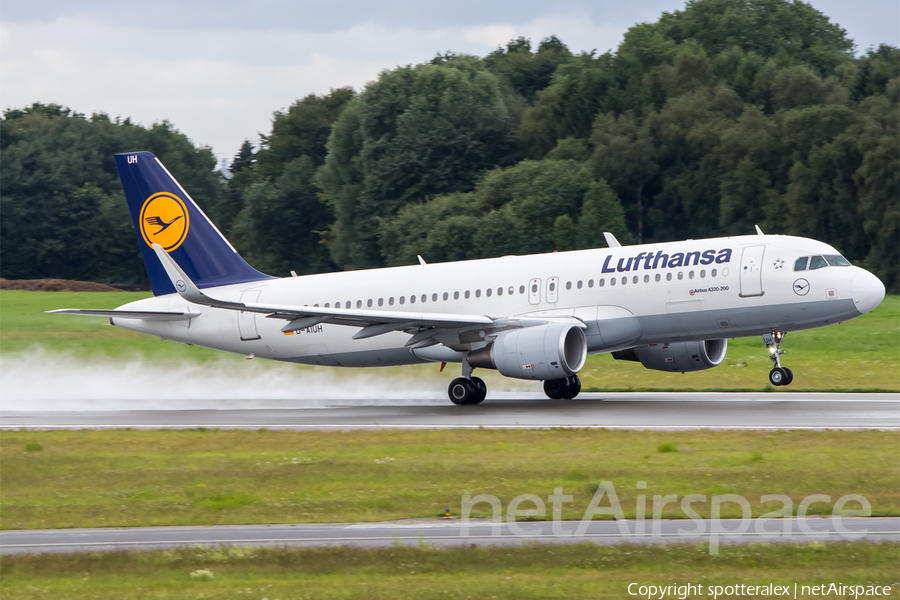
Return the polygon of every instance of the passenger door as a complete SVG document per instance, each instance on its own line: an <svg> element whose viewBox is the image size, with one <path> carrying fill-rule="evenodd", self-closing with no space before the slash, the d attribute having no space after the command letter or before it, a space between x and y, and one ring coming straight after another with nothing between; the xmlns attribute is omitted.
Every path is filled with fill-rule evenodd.
<svg viewBox="0 0 900 600"><path fill-rule="evenodd" d="M764 294L761 281L763 258L765 247L764 245L753 246L745 247L742 254L741 264L740 281L741 289L740 296L745 297L760 296Z"/></svg>
<svg viewBox="0 0 900 600"><path fill-rule="evenodd" d="M251 312L239 311L237 317L240 336L241 341L248 341L260 339L256 324L256 313ZM250 290L242 293L240 300L243 303L255 303L258 299L260 295L260 290Z"/></svg>

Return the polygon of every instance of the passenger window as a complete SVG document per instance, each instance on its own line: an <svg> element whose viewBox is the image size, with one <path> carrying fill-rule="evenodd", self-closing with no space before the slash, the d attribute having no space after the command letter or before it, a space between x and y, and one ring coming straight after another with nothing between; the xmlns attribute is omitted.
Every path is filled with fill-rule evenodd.
<svg viewBox="0 0 900 600"><path fill-rule="evenodd" d="M421 297L421 302L423 302L423 303L427 301L427 294L422 294ZM435 298L436 300L436 296L435 294Z"/></svg>
<svg viewBox="0 0 900 600"><path fill-rule="evenodd" d="M794 271L802 271L806 270L809 259L809 257L801 257L795 261L794 267Z"/></svg>
<svg viewBox="0 0 900 600"><path fill-rule="evenodd" d="M357 300L356 306L357 308L361 308L362 306L362 302L361 300Z"/></svg>
<svg viewBox="0 0 900 600"><path fill-rule="evenodd" d="M470 291L468 290L466 290L464 294L465 298L468 299L470 298Z"/></svg>
<svg viewBox="0 0 900 600"><path fill-rule="evenodd" d="M475 297L478 298L482 297L481 296L481 291L480 289L476 289L475 293Z"/></svg>
<svg viewBox="0 0 900 600"><path fill-rule="evenodd" d="M825 255L824 257L830 266L851 266L851 263L841 255Z"/></svg>
<svg viewBox="0 0 900 600"><path fill-rule="evenodd" d="M454 299L457 300L458 300L460 295L458 291L457 291L455 292L454 293Z"/></svg>
<svg viewBox="0 0 900 600"><path fill-rule="evenodd" d="M497 290L497 294L498 296L502 296L503 294L503 289L502 287L498 287Z"/></svg>
<svg viewBox="0 0 900 600"><path fill-rule="evenodd" d="M399 303L402 305L405 304L405 296L401 296L399 299Z"/></svg>
<svg viewBox="0 0 900 600"><path fill-rule="evenodd" d="M644 283L649 283L650 277L647 273L644 277Z"/></svg>
<svg viewBox="0 0 900 600"><path fill-rule="evenodd" d="M491 297L493 292L492 288L487 288L486 291L486 295L487 297Z"/></svg>
<svg viewBox="0 0 900 600"><path fill-rule="evenodd" d="M437 293L433 293L432 296L432 302L437 302L438 298L438 294Z"/></svg>
<svg viewBox="0 0 900 600"><path fill-rule="evenodd" d="M390 297L388 302L392 307L394 304L394 298L392 297Z"/></svg>
<svg viewBox="0 0 900 600"><path fill-rule="evenodd" d="M583 287L583 281L579 280L577 283L577 287L578 289L582 289Z"/></svg>
<svg viewBox="0 0 900 600"><path fill-rule="evenodd" d="M615 277L612 277L610 280L610 284L611 286L615 286L617 281Z"/></svg>
<svg viewBox="0 0 900 600"><path fill-rule="evenodd" d="M556 287L556 284L552 282L551 282L549 286L549 291L551 292L555 291Z"/></svg>
<svg viewBox="0 0 900 600"><path fill-rule="evenodd" d="M571 290L572 288L572 282L570 281L566 283L566 288L567 290Z"/></svg>
<svg viewBox="0 0 900 600"><path fill-rule="evenodd" d="M639 280L638 276L636 274L633 278L632 282L635 284L637 284Z"/></svg>
<svg viewBox="0 0 900 600"><path fill-rule="evenodd" d="M598 286L600 287L604 287L605 285L605 279L602 278L598 280Z"/></svg>
<svg viewBox="0 0 900 600"><path fill-rule="evenodd" d="M623 276L621 279L621 282L623 285L627 284L627 277Z"/></svg>
<svg viewBox="0 0 900 600"><path fill-rule="evenodd" d="M325 303L324 307L326 308L330 308L330 303Z"/></svg>
<svg viewBox="0 0 900 600"><path fill-rule="evenodd" d="M537 293L538 288L537 284L533 284L531 289L532 293Z"/></svg>
<svg viewBox="0 0 900 600"><path fill-rule="evenodd" d="M705 270L701 270L700 273L700 278L705 278L706 274L706 272Z"/></svg>
<svg viewBox="0 0 900 600"><path fill-rule="evenodd" d="M689 279L693 279L695 275L694 271L692 269L689 273Z"/></svg>
<svg viewBox="0 0 900 600"><path fill-rule="evenodd" d="M415 295L411 295L410 298L410 303L413 304L416 302L416 297Z"/></svg>
<svg viewBox="0 0 900 600"><path fill-rule="evenodd" d="M594 280L593 279L589 279L587 283L588 287L589 288L593 288L594 284Z"/></svg>
<svg viewBox="0 0 900 600"><path fill-rule="evenodd" d="M345 308L348 309L350 309L352 305L351 301L347 301L345 304Z"/></svg>
<svg viewBox="0 0 900 600"><path fill-rule="evenodd" d="M520 285L519 288L519 292L520 294L524 294L525 292L525 287L524 285Z"/></svg>
<svg viewBox="0 0 900 600"><path fill-rule="evenodd" d="M379 298L378 301L378 305L379 307L383 306L384 302L383 298Z"/></svg>
<svg viewBox="0 0 900 600"><path fill-rule="evenodd" d="M655 282L660 282L661 278L661 276L658 272L655 276Z"/></svg>
<svg viewBox="0 0 900 600"><path fill-rule="evenodd" d="M679 281L682 280L683 280L683 272L678 272L677 277Z"/></svg>
<svg viewBox="0 0 900 600"><path fill-rule="evenodd" d="M717 268L716 270L715 268L711 270L711 277L715 278L717 275Z"/></svg>
<svg viewBox="0 0 900 600"><path fill-rule="evenodd" d="M671 281L672 279L672 273L670 272L666 274L666 279L667 281Z"/></svg>
<svg viewBox="0 0 900 600"><path fill-rule="evenodd" d="M367 303L367 307L370 308L373 306L373 301L372 299L368 299Z"/></svg>
<svg viewBox="0 0 900 600"><path fill-rule="evenodd" d="M809 266L809 270L813 270L821 268L828 266L827 261L821 256L814 256L810 258Z"/></svg>
<svg viewBox="0 0 900 600"><path fill-rule="evenodd" d="M447 301L449 299L449 295L448 292L444 292L442 297L444 301Z"/></svg>

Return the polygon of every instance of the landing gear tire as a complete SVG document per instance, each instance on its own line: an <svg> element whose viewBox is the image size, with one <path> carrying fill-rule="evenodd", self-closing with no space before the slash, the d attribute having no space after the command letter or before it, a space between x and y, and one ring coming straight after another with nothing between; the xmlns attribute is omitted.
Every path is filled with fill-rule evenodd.
<svg viewBox="0 0 900 600"><path fill-rule="evenodd" d="M451 401L457 405L472 405L479 404L484 401L487 391L486 383L479 378L475 377L471 378L460 377L453 380L448 387L448 395Z"/></svg>
<svg viewBox="0 0 900 600"><path fill-rule="evenodd" d="M581 392L582 386L580 379L577 375L573 375L568 378L569 382L569 388L568 392L564 396L565 399L573 399Z"/></svg>
<svg viewBox="0 0 900 600"><path fill-rule="evenodd" d="M786 373L787 377L785 382L781 385L789 385L792 383L793 379L793 375L792 370L786 367L782 367L782 368Z"/></svg>
<svg viewBox="0 0 900 600"><path fill-rule="evenodd" d="M448 387L448 395L451 401L457 405L467 405L470 401L477 393L477 387L467 378L461 377L453 380Z"/></svg>
<svg viewBox="0 0 900 600"><path fill-rule="evenodd" d="M780 367L776 367L771 370L769 374L769 379L771 384L775 386L779 386L786 385L792 377L788 375L788 371L784 368Z"/></svg>
<svg viewBox="0 0 900 600"><path fill-rule="evenodd" d="M473 377L469 380L475 385L477 391L475 395L467 404L474 405L479 404L483 402L486 397L487 389L485 382L481 379L477 377Z"/></svg>
<svg viewBox="0 0 900 600"><path fill-rule="evenodd" d="M544 381L543 386L544 391L547 396L552 399L573 399L581 392L581 382L577 375L574 375L569 377Z"/></svg>

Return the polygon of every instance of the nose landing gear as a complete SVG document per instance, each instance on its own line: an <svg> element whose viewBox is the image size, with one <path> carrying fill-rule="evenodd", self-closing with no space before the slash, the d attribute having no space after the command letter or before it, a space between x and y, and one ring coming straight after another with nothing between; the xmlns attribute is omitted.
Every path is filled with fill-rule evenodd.
<svg viewBox="0 0 900 600"><path fill-rule="evenodd" d="M769 351L769 356L772 361L774 366L769 375L769 380L772 385L777 386L789 385L793 380L793 372L788 368L782 367L780 363L780 356L786 352L781 350L780 346L786 334L783 332L775 332L762 335L762 338Z"/></svg>

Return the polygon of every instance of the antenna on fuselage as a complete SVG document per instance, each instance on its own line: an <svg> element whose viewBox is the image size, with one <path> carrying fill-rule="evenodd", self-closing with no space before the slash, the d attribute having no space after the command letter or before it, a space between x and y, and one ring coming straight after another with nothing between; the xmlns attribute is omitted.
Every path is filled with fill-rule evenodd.
<svg viewBox="0 0 900 600"><path fill-rule="evenodd" d="M764 236L764 234L763 232L758 225L755 225L755 227L756 231L759 236Z"/></svg>
<svg viewBox="0 0 900 600"><path fill-rule="evenodd" d="M609 248L617 248L621 247L621 245L612 233L608 232L603 232L606 241Z"/></svg>
<svg viewBox="0 0 900 600"><path fill-rule="evenodd" d="M421 255L417 255L418 260L420 265L424 265L423 266L427 264L425 260L423 259Z"/></svg>

